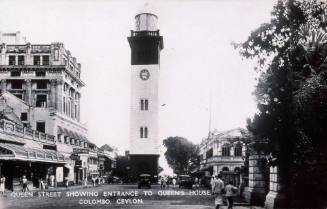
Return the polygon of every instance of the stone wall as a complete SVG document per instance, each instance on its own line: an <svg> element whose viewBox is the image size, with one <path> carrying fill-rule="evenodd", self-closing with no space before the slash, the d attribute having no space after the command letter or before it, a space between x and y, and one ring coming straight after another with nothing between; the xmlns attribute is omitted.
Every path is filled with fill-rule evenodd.
<svg viewBox="0 0 327 209"><path fill-rule="evenodd" d="M266 167L264 163L265 161L265 156L259 155L253 155L249 157L249 186L247 190L248 191L244 191L244 196L247 202L248 202L252 205L264 205L265 197L267 193L267 180L268 182L267 175L268 175Z"/></svg>
<svg viewBox="0 0 327 209"><path fill-rule="evenodd" d="M265 206L266 209L281 208L285 206L285 195L283 192L284 188L282 183L281 182L281 178L279 170L280 169L276 166L271 166L270 169L270 177L269 188L270 190L267 196L266 195Z"/></svg>

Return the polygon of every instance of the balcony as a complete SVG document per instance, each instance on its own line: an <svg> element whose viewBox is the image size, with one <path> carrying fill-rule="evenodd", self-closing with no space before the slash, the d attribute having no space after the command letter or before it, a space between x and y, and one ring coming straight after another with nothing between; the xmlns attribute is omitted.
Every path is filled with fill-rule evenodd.
<svg viewBox="0 0 327 209"><path fill-rule="evenodd" d="M30 129L20 125L4 119L0 119L0 133L13 136L14 137L7 138L11 141L20 143L24 143L24 140L32 140L44 143L51 144L55 144L55 137L52 135L47 134L39 132L35 130Z"/></svg>
<svg viewBox="0 0 327 209"><path fill-rule="evenodd" d="M154 31L135 31L131 30L131 37L146 36L153 36L158 37L160 36L159 31L160 30Z"/></svg>
<svg viewBox="0 0 327 209"><path fill-rule="evenodd" d="M213 157L206 159L203 160L199 163L202 164L210 164L231 163L235 162L236 163L240 163L244 162L245 158L246 157L238 156L213 156Z"/></svg>

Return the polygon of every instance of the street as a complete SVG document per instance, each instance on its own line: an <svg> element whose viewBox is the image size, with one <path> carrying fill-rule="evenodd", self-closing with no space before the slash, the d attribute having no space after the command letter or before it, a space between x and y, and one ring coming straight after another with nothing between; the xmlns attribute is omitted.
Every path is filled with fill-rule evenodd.
<svg viewBox="0 0 327 209"><path fill-rule="evenodd" d="M103 185L93 188L71 188L67 190L62 188L55 190L50 190L22 193L18 192L14 193L6 193L7 197L1 198L0 209L11 209L28 208L32 209L68 208L72 209L83 208L109 208L122 209L126 208L147 209L153 208L164 209L209 209L214 208L213 205L214 200L209 190L200 189L196 190L176 189L169 188L161 189L159 185L155 185L150 189L137 189L136 185ZM235 209L252 208L258 209L260 207L248 207L244 204L236 204Z"/></svg>

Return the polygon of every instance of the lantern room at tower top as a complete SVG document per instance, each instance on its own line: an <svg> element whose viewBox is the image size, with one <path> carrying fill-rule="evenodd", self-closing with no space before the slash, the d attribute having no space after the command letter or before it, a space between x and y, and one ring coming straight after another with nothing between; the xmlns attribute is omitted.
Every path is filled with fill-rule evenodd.
<svg viewBox="0 0 327 209"><path fill-rule="evenodd" d="M128 38L129 43L131 48L131 65L148 64L159 64L160 60L160 51L164 48L163 42L163 38L160 34L158 28L158 17L154 14L146 9L141 10L135 17L135 30L131 30L131 34Z"/></svg>

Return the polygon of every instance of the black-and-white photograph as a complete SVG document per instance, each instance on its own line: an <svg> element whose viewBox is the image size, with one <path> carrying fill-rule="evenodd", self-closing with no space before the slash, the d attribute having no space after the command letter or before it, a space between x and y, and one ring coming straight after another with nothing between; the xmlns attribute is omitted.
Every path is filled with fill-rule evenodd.
<svg viewBox="0 0 327 209"><path fill-rule="evenodd" d="M327 208L327 2L323 0L0 0L0 209L76 209L80 208L101 209L230 209Z"/></svg>

